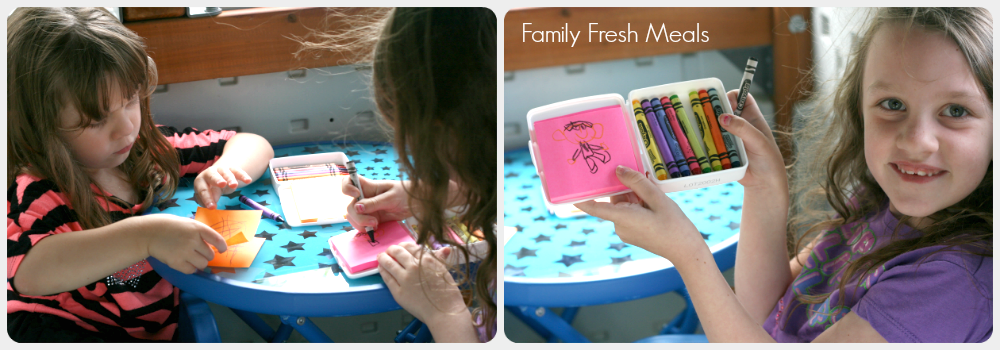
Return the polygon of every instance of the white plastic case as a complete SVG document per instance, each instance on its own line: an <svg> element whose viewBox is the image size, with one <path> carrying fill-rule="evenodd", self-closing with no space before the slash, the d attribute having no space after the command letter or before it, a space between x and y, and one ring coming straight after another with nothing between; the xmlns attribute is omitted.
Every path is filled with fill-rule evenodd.
<svg viewBox="0 0 1000 350"><path fill-rule="evenodd" d="M723 83L718 78L707 78L636 89L629 92L628 100L623 99L621 95L615 94L598 95L559 102L530 110L527 115L527 121L529 132L529 152L541 180L543 197L547 208L554 213L568 213L572 211L572 204L589 200L630 192L630 190L599 194L561 203L551 203L546 187L544 165L540 161L538 145L535 141L534 123L538 121L616 104L621 107L623 116L631 127L629 133L634 154L641 158L642 170L651 171L653 166L639 137L639 132L632 106L631 101L677 95L683 106L691 125L698 125L693 112L689 95L691 91L707 90L713 88L719 93L720 101L725 113L733 114ZM737 150L742 166L708 173L664 180L653 179L654 183L665 193L701 188L740 180L744 176L749 162L741 139L736 136ZM704 148L701 131L698 127L694 127L694 132Z"/></svg>

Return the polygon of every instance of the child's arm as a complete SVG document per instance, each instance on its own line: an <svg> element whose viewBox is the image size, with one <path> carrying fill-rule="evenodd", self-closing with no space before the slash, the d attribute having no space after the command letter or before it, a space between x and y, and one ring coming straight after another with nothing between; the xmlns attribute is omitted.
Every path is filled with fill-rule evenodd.
<svg viewBox="0 0 1000 350"><path fill-rule="evenodd" d="M480 340L471 320L471 314L467 311L463 313L452 315L444 315L436 319L429 320L427 324L429 330L433 336L436 343L478 343Z"/></svg>
<svg viewBox="0 0 1000 350"><path fill-rule="evenodd" d="M228 187L223 190L223 194L229 194L258 180L267 170L268 163L274 156L274 149L268 141L262 137L252 134L237 134L226 142L226 146L223 150L221 156L214 166L224 166L239 168L246 172L253 181L246 183L241 183L232 178L226 180L234 180L230 185L237 184L236 189Z"/></svg>
<svg viewBox="0 0 1000 350"><path fill-rule="evenodd" d="M113 224L95 229L60 233L44 238L25 253L12 281L15 288L19 293L27 295L48 295L76 289L107 276L144 258L145 250L141 249L135 223L129 220L123 220ZM10 223L8 227L8 235L11 230Z"/></svg>
<svg viewBox="0 0 1000 350"><path fill-rule="evenodd" d="M786 228L788 204L787 188L784 192L777 189L771 191L745 188L743 211L740 226L740 238L737 250L734 272L734 280L736 295L743 306L756 323L762 324L787 289L792 280L786 245Z"/></svg>
<svg viewBox="0 0 1000 350"><path fill-rule="evenodd" d="M381 222L393 220L400 220L413 216L414 211L409 205L409 194L410 181L370 180L359 175L359 182L364 190L365 200L354 202L348 206L348 220L354 228L363 231L365 226L376 227ZM449 181L448 202L446 208L463 205L464 199L460 186L454 181ZM349 178L345 177L342 182L342 190L345 195L357 198L361 192L351 182ZM419 201L412 204L419 205Z"/></svg>

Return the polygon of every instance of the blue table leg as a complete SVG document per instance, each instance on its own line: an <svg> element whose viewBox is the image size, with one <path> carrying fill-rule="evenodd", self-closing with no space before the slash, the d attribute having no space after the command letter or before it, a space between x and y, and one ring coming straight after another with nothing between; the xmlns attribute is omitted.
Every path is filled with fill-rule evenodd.
<svg viewBox="0 0 1000 350"><path fill-rule="evenodd" d="M274 334L273 338L268 341L271 343L284 343L290 336L293 328L289 325L282 323Z"/></svg>
<svg viewBox="0 0 1000 350"><path fill-rule="evenodd" d="M590 341L577 331L560 316L543 307L516 306L518 307L507 306L507 309L543 337L550 341L561 340L565 342L580 343L590 342ZM569 314L575 315L575 310Z"/></svg>
<svg viewBox="0 0 1000 350"><path fill-rule="evenodd" d="M255 313L247 311L230 308L231 312L232 311L266 341L271 343L275 336L275 331L268 325Z"/></svg>
<svg viewBox="0 0 1000 350"><path fill-rule="evenodd" d="M291 316L279 316L283 325L287 325L293 328L305 337L309 341L315 343L323 342L324 343L332 343L333 341L309 319L305 317Z"/></svg>
<svg viewBox="0 0 1000 350"><path fill-rule="evenodd" d="M667 325L663 328L659 334L663 335L672 334L692 334L697 328L699 324L699 320L689 295L686 289L683 288L676 291L685 299L685 309L679 314Z"/></svg>

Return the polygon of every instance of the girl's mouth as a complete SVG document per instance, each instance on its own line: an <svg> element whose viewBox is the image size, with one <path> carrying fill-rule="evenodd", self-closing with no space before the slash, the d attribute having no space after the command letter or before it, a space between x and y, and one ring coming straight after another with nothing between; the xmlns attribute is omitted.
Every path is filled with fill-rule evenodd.
<svg viewBox="0 0 1000 350"><path fill-rule="evenodd" d="M890 163L890 166L904 181L918 183L925 183L933 180L947 173L945 170L936 168L925 167L907 164L895 163Z"/></svg>
<svg viewBox="0 0 1000 350"><path fill-rule="evenodd" d="M120 155L127 153L131 148L133 145L134 144L130 144L128 145L122 149L116 152L115 153L115 154Z"/></svg>

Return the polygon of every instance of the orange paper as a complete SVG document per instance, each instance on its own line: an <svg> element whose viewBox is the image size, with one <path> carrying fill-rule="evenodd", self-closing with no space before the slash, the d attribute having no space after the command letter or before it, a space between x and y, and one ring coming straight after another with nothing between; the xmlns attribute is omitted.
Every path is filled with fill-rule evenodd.
<svg viewBox="0 0 1000 350"><path fill-rule="evenodd" d="M195 220L206 224L222 235L228 247L224 253L219 253L214 246L210 246L215 254L215 258L209 262L207 266L216 267L242 268L249 267L266 239L254 237L261 219L262 210L216 210L199 207L195 215Z"/></svg>
<svg viewBox="0 0 1000 350"><path fill-rule="evenodd" d="M256 238L246 243L229 246L225 252L219 253L214 246L211 247L215 255L214 259L209 262L207 266L214 267L220 267L243 268L249 267L257 254L266 240L266 238Z"/></svg>

